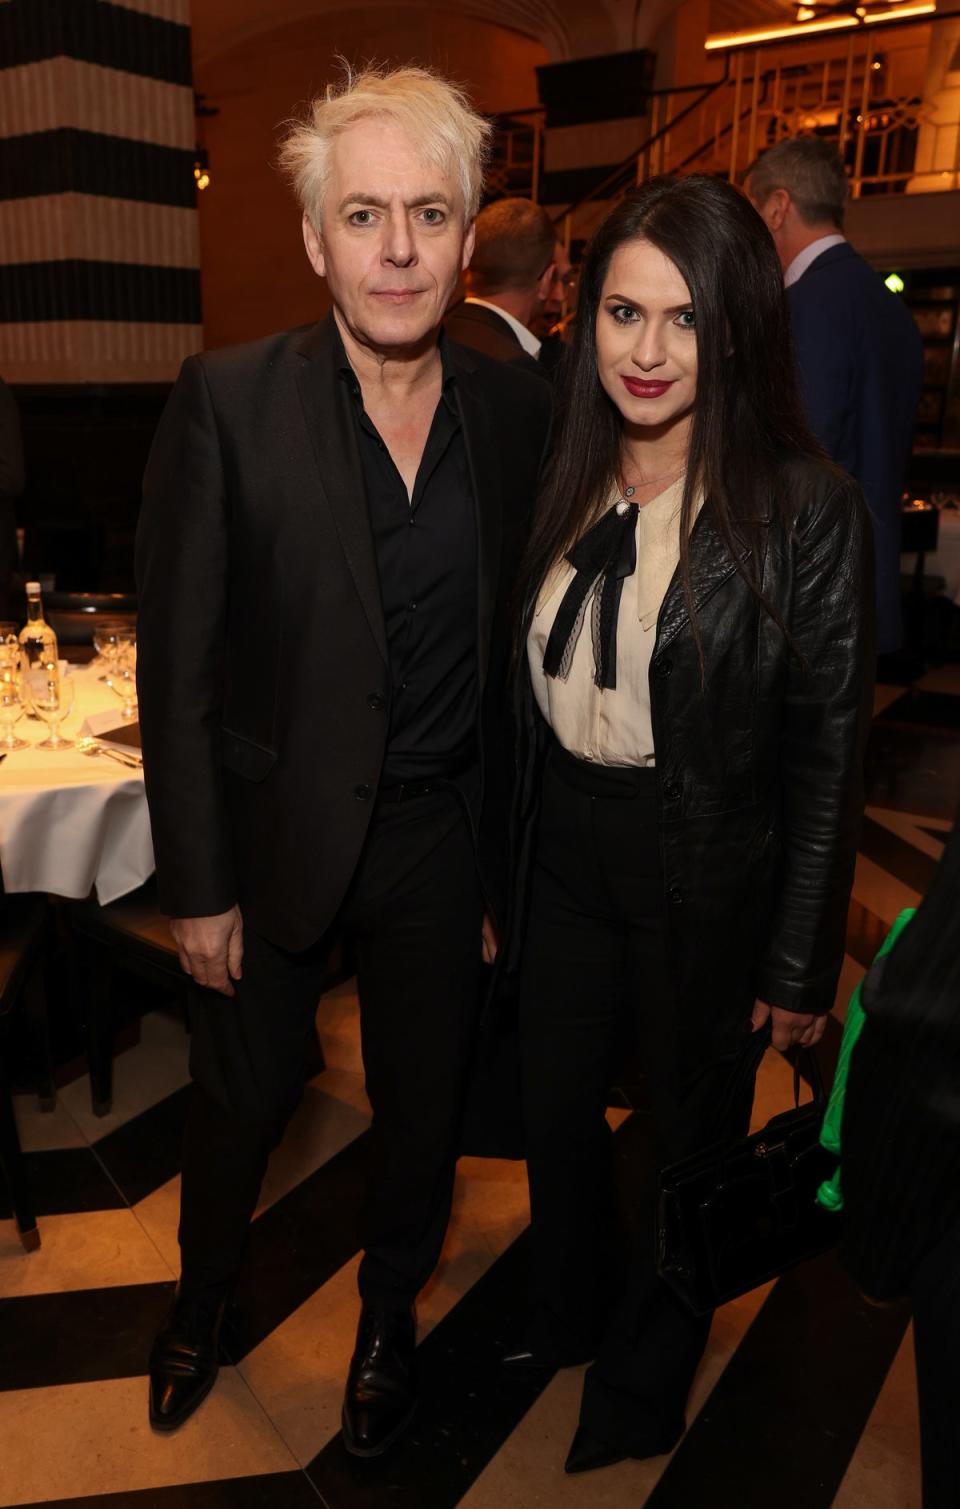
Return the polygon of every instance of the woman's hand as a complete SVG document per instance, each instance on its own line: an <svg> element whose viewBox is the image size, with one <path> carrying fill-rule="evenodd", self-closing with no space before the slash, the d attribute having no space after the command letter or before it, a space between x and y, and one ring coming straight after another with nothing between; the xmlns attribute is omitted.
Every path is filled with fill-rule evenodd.
<svg viewBox="0 0 960 1509"><path fill-rule="evenodd" d="M810 1049L818 1043L825 1030L827 1015L800 1014L774 1007L759 999L755 1003L751 1018L753 1032L758 1031L765 1025L768 1019L772 1019L772 1046L782 1052L795 1045Z"/></svg>
<svg viewBox="0 0 960 1509"><path fill-rule="evenodd" d="M484 913L482 924L482 960L485 965L493 965L496 959L499 944L499 940L496 928L489 914Z"/></svg>

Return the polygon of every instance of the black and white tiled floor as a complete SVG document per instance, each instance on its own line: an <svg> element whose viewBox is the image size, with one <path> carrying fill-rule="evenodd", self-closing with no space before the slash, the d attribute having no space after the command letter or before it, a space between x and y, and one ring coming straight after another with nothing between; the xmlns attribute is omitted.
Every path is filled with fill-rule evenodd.
<svg viewBox="0 0 960 1509"><path fill-rule="evenodd" d="M562 1372L544 1385L506 1381L497 1366L498 1344L518 1334L524 1311L527 1203L521 1165L464 1159L443 1263L420 1303L422 1405L409 1439L382 1461L355 1463L338 1438L340 1399L355 1326L358 1211L366 1169L368 1113L359 1055L353 983L325 998L318 1019L328 1068L310 1083L303 1105L271 1164L252 1233L248 1264L217 1387L199 1413L174 1437L155 1437L146 1422L144 1361L175 1276L179 1141L186 1097L186 1039L180 1021L157 1011L144 1018L141 1043L117 1058L115 1111L104 1121L91 1116L86 1081L66 1086L52 1115L23 1098L17 1110L37 1195L43 1246L26 1256L0 1206L0 1506L47 1503L142 1509L317 1509L450 1509L459 1504L474 1509L707 1509L920 1509L918 1446L908 1317L902 1309L876 1310L861 1303L831 1257L819 1261L719 1312L692 1401L690 1431L672 1456L569 1479L561 1468L578 1411L580 1370ZM960 799L960 672L947 668L910 690L880 688L869 763L869 798L837 1015L891 921L923 893ZM757 1122L786 1101L786 1070L769 1055L758 1094ZM626 1167L646 1156L643 1118L612 1110Z"/></svg>

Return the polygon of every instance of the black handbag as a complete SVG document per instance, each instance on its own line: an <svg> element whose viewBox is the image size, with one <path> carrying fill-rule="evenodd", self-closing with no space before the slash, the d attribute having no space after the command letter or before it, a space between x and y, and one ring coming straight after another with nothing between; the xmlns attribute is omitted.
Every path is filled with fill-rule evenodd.
<svg viewBox="0 0 960 1509"><path fill-rule="evenodd" d="M660 1171L657 1231L658 1273L695 1314L703 1315L836 1244L839 1234L837 1216L817 1205L815 1197L820 1184L834 1173L836 1161L818 1142L827 1102L815 1054L805 1053L814 1100L800 1106L800 1058L794 1062L794 1108L775 1116L762 1131L711 1145ZM757 1050L737 1067L730 1095L743 1090L744 1074L754 1074L769 1043L769 1032L758 1035Z"/></svg>

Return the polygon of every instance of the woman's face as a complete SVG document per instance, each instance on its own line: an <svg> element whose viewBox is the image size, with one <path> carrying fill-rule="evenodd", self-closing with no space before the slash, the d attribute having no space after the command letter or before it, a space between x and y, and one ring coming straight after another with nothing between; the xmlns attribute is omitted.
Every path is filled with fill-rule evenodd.
<svg viewBox="0 0 960 1509"><path fill-rule="evenodd" d="M693 310L688 289L677 267L662 251L644 239L622 244L612 256L602 290L596 321L597 366L601 384L628 423L635 426L664 427L684 418L692 411L696 395L697 347Z"/></svg>

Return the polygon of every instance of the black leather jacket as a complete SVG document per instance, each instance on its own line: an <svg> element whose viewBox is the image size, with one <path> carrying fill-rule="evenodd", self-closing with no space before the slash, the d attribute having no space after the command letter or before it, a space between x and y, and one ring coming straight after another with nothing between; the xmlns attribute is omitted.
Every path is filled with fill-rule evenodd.
<svg viewBox="0 0 960 1509"><path fill-rule="evenodd" d="M796 1013L824 1013L832 1008L840 970L863 804L863 756L872 711L873 651L872 551L866 507L857 485L827 463L805 458L785 464L781 478L792 527L771 507L762 552L762 591L788 629L792 644L757 600L722 540L713 510L705 504L690 537L693 589L705 660L705 682L678 575L672 581L662 605L650 670L651 705L659 787L661 851L681 1024L724 1040L740 1032L755 997ZM550 738L524 674L521 695L522 756L515 820L517 886L507 970L518 964L536 823L542 754Z"/></svg>

